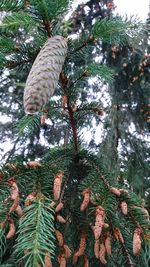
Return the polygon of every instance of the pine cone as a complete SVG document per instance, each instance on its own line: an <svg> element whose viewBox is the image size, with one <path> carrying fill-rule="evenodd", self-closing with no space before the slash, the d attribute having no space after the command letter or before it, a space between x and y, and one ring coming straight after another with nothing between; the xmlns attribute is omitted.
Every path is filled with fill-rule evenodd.
<svg viewBox="0 0 150 267"><path fill-rule="evenodd" d="M140 228L136 228L134 231L133 238L133 253L134 255L138 255L140 253L141 249L141 229Z"/></svg>
<svg viewBox="0 0 150 267"><path fill-rule="evenodd" d="M59 76L62 70L62 67L64 63L67 51L67 44L65 39L61 36L56 36L49 38L41 50L34 62L27 79L24 92L24 108L26 114L34 114L42 109L42 108L49 100L51 96L53 96L57 83L59 79Z"/></svg>

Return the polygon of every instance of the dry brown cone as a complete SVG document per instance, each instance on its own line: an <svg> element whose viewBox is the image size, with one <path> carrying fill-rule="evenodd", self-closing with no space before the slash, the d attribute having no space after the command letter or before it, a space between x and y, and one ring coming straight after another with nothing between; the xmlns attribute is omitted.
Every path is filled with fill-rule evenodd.
<svg viewBox="0 0 150 267"><path fill-rule="evenodd" d="M46 253L45 257L44 258L45 267L52 267L52 263L50 255L50 253Z"/></svg>
<svg viewBox="0 0 150 267"><path fill-rule="evenodd" d="M30 161L28 162L27 163L27 167L31 168L32 169L36 169L42 166L41 165L39 162L35 161Z"/></svg>
<svg viewBox="0 0 150 267"><path fill-rule="evenodd" d="M10 239L13 238L14 234L15 235L16 230L14 222L14 220L10 218L8 221L9 225L9 231L6 236L6 239Z"/></svg>
<svg viewBox="0 0 150 267"><path fill-rule="evenodd" d="M126 202L124 201L123 200L120 204L120 207L123 214L126 215L128 214L128 207Z"/></svg>
<svg viewBox="0 0 150 267"><path fill-rule="evenodd" d="M55 211L57 214L61 209L62 211L62 209L64 206L63 202L61 202L56 206Z"/></svg>
<svg viewBox="0 0 150 267"><path fill-rule="evenodd" d="M8 182L10 184L11 188L11 199L13 202L13 203L9 210L9 214L15 211L19 204L20 197L19 196L19 190L16 182L14 178L10 178Z"/></svg>
<svg viewBox="0 0 150 267"><path fill-rule="evenodd" d="M56 202L54 201L52 201L49 206L50 208L54 208L56 206Z"/></svg>
<svg viewBox="0 0 150 267"><path fill-rule="evenodd" d="M140 228L136 228L134 231L133 238L133 253L134 255L138 255L140 253L141 249L141 234L142 232Z"/></svg>
<svg viewBox="0 0 150 267"><path fill-rule="evenodd" d="M47 119L48 119L48 115L46 114L45 114L41 116L40 119L40 124L43 125L44 125Z"/></svg>
<svg viewBox="0 0 150 267"><path fill-rule="evenodd" d="M103 264L107 264L107 262L105 258L105 255L106 251L105 247L103 243L100 244L99 258L101 263Z"/></svg>
<svg viewBox="0 0 150 267"><path fill-rule="evenodd" d="M66 267L66 260L65 253L63 252L61 252L58 257L59 266L62 267Z"/></svg>
<svg viewBox="0 0 150 267"><path fill-rule="evenodd" d="M86 255L84 258L84 266L82 267L89 267L89 259Z"/></svg>
<svg viewBox="0 0 150 267"><path fill-rule="evenodd" d="M109 234L107 234L105 241L105 245L106 251L108 255L111 255L111 238Z"/></svg>
<svg viewBox="0 0 150 267"><path fill-rule="evenodd" d="M109 228L109 224L104 222L103 225L104 230L105 229Z"/></svg>
<svg viewBox="0 0 150 267"><path fill-rule="evenodd" d="M74 104L71 106L72 112L76 112L78 108L79 107L75 104Z"/></svg>
<svg viewBox="0 0 150 267"><path fill-rule="evenodd" d="M63 111L67 106L68 96L64 95L63 97L62 95L62 100L61 104Z"/></svg>
<svg viewBox="0 0 150 267"><path fill-rule="evenodd" d="M82 256L84 253L86 247L87 235L83 230L80 235L80 242L78 252L77 250L78 256Z"/></svg>
<svg viewBox="0 0 150 267"><path fill-rule="evenodd" d="M14 200L16 199L19 194L19 190L17 185L16 180L14 177L11 177L8 181L8 183L11 187L11 199Z"/></svg>
<svg viewBox="0 0 150 267"><path fill-rule="evenodd" d="M120 190L114 187L111 187L110 191L114 194L119 197L121 193Z"/></svg>
<svg viewBox="0 0 150 267"><path fill-rule="evenodd" d="M33 200L35 200L36 194L36 192L31 192L27 197L25 200L25 207L26 207L32 204Z"/></svg>
<svg viewBox="0 0 150 267"><path fill-rule="evenodd" d="M63 248L64 248L65 257L67 258L71 256L71 251L68 245L64 244Z"/></svg>
<svg viewBox="0 0 150 267"><path fill-rule="evenodd" d="M56 228L55 233L58 243L60 247L64 245L64 238L62 234L59 230L57 230Z"/></svg>
<svg viewBox="0 0 150 267"><path fill-rule="evenodd" d="M19 217L22 217L23 213L23 211L20 205L18 205L15 210L15 211Z"/></svg>
<svg viewBox="0 0 150 267"><path fill-rule="evenodd" d="M61 215L57 215L56 218L56 220L62 224L65 224L66 222L66 221Z"/></svg>
<svg viewBox="0 0 150 267"><path fill-rule="evenodd" d="M6 163L5 166L9 168L9 169L14 171L17 172L17 168L14 164L10 163Z"/></svg>
<svg viewBox="0 0 150 267"><path fill-rule="evenodd" d="M96 226L94 226L92 227L93 231L95 240L98 240L100 238L102 230L102 227Z"/></svg>
<svg viewBox="0 0 150 267"><path fill-rule="evenodd" d="M96 241L95 239L94 249L94 253L96 258L99 259L99 255L100 245L99 239L97 239Z"/></svg>
<svg viewBox="0 0 150 267"><path fill-rule="evenodd" d="M99 239L101 234L104 222L105 211L103 207L99 206L96 208L96 209L95 225L94 225L93 229L95 240Z"/></svg>
<svg viewBox="0 0 150 267"><path fill-rule="evenodd" d="M84 211L88 206L90 201L90 189L88 188L84 190L81 194L84 198L83 197L83 201L80 207L80 211Z"/></svg>
<svg viewBox="0 0 150 267"><path fill-rule="evenodd" d="M73 265L76 265L78 260L79 255L78 257L78 252L76 252L73 256Z"/></svg>
<svg viewBox="0 0 150 267"><path fill-rule="evenodd" d="M60 196L61 190L62 179L64 175L64 172L59 172L59 173L55 175L54 180L53 190L54 200L58 200Z"/></svg>
<svg viewBox="0 0 150 267"><path fill-rule="evenodd" d="M121 243L124 243L124 239L121 232L119 228L115 228L114 231L114 233L113 233L116 240L117 240Z"/></svg>
<svg viewBox="0 0 150 267"><path fill-rule="evenodd" d="M17 199L14 199L14 201L12 205L9 210L9 214L15 211L16 211L17 207L18 207L20 198L19 195L15 198Z"/></svg>
<svg viewBox="0 0 150 267"><path fill-rule="evenodd" d="M40 52L36 58L33 64L27 79L24 91L24 108L26 114L34 114L42 109L43 106L48 103L51 96L53 96L55 90L60 76L67 52L67 43L64 37L60 36L53 36L47 40Z"/></svg>

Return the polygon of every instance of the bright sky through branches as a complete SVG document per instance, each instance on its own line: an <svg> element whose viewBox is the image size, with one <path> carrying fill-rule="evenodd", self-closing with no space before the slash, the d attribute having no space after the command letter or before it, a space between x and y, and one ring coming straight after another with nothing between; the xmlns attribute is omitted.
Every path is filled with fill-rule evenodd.
<svg viewBox="0 0 150 267"><path fill-rule="evenodd" d="M115 12L120 14L121 15L128 15L128 16L132 15L136 15L143 20L145 20L146 19L149 12L149 0L118 0L114 0L114 5L115 3L116 8ZM79 4L83 2L88 2L88 0L74 0L75 5L76 4Z"/></svg>
<svg viewBox="0 0 150 267"><path fill-rule="evenodd" d="M145 20L146 19L149 12L149 0L138 0L140 1L134 0L114 0L115 5L117 6L116 11L117 12L122 15L127 14L128 16L132 15L136 15L143 20Z"/></svg>

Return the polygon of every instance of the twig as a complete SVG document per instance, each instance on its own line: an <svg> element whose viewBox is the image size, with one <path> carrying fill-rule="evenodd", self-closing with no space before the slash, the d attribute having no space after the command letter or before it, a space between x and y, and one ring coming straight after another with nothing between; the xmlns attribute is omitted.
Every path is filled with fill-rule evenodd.
<svg viewBox="0 0 150 267"><path fill-rule="evenodd" d="M62 202L62 201L65 191L67 184L71 177L70 174L65 181L63 186L59 200L59 203Z"/></svg>
<svg viewBox="0 0 150 267"><path fill-rule="evenodd" d="M86 41L82 42L84 43L82 44L78 47L73 50L70 54L74 54L74 53L79 51L87 45L88 43L93 42L95 41L93 40L95 40L93 36L89 36L89 37Z"/></svg>
<svg viewBox="0 0 150 267"><path fill-rule="evenodd" d="M69 99L68 97L67 104L67 108L69 116L70 124L72 129L74 144L76 155L78 154L78 143L77 132L76 125L74 117L73 113L74 114L74 112L72 110L72 108L69 101ZM62 86L62 87L65 93L67 87L68 81L67 75L66 77L63 72L60 75L60 79Z"/></svg>
<svg viewBox="0 0 150 267"><path fill-rule="evenodd" d="M69 86L69 88L75 85L78 81L82 79L82 78L87 76L86 71L82 73L76 80L69 84L68 88Z"/></svg>
<svg viewBox="0 0 150 267"><path fill-rule="evenodd" d="M31 63L31 61L29 60L24 60L17 62L13 62L13 61L8 63L8 65L6 62L6 68L7 68L11 69L24 64Z"/></svg>
<svg viewBox="0 0 150 267"><path fill-rule="evenodd" d="M43 25L44 25L46 32L47 30L48 37L51 37L52 33L51 32L51 28L50 21L46 19L44 20L43 21Z"/></svg>
<svg viewBox="0 0 150 267"><path fill-rule="evenodd" d="M121 243L122 249L124 253L126 256L128 263L128 267L134 267L134 265L128 252L128 251L123 243Z"/></svg>
<svg viewBox="0 0 150 267"><path fill-rule="evenodd" d="M142 228L138 222L136 220L132 214L131 211L128 211L128 215L129 215L133 222L136 226L136 227L141 229L142 231Z"/></svg>
<svg viewBox="0 0 150 267"><path fill-rule="evenodd" d="M64 139L64 148L66 148L68 143L69 133L69 129L67 128L65 132Z"/></svg>
<svg viewBox="0 0 150 267"><path fill-rule="evenodd" d="M78 154L78 145L77 132L75 120L73 115L74 113L72 110L72 109L69 103L69 99L67 105L69 116L70 122L73 134L74 143L76 154Z"/></svg>
<svg viewBox="0 0 150 267"><path fill-rule="evenodd" d="M16 149L16 144L17 146L19 139L20 141L20 137L18 137L14 143L13 147L10 152L6 152L8 153L9 153L9 154L6 160L5 159L6 163L10 160L10 159L14 153Z"/></svg>
<svg viewBox="0 0 150 267"><path fill-rule="evenodd" d="M93 161L92 162L93 167L94 166L98 173L99 175L100 173L100 178L108 189L110 189L110 186L108 182L104 176L102 176L99 169ZM90 159L89 161L91 161Z"/></svg>

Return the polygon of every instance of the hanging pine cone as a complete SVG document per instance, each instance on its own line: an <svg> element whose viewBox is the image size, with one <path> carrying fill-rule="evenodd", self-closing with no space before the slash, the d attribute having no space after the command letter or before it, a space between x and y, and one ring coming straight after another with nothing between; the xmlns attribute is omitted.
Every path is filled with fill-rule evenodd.
<svg viewBox="0 0 150 267"><path fill-rule="evenodd" d="M58 82L60 73L61 73L67 52L67 44L65 39L61 36L55 36L50 38L49 38L41 50L34 62L27 79L24 92L24 108L26 114L34 114L42 109L43 106L48 102L50 98L53 94Z"/></svg>
<svg viewBox="0 0 150 267"><path fill-rule="evenodd" d="M134 231L133 238L133 253L134 255L138 255L140 253L141 249L141 241L142 243L141 238L141 234L142 232L140 228L136 228Z"/></svg>

